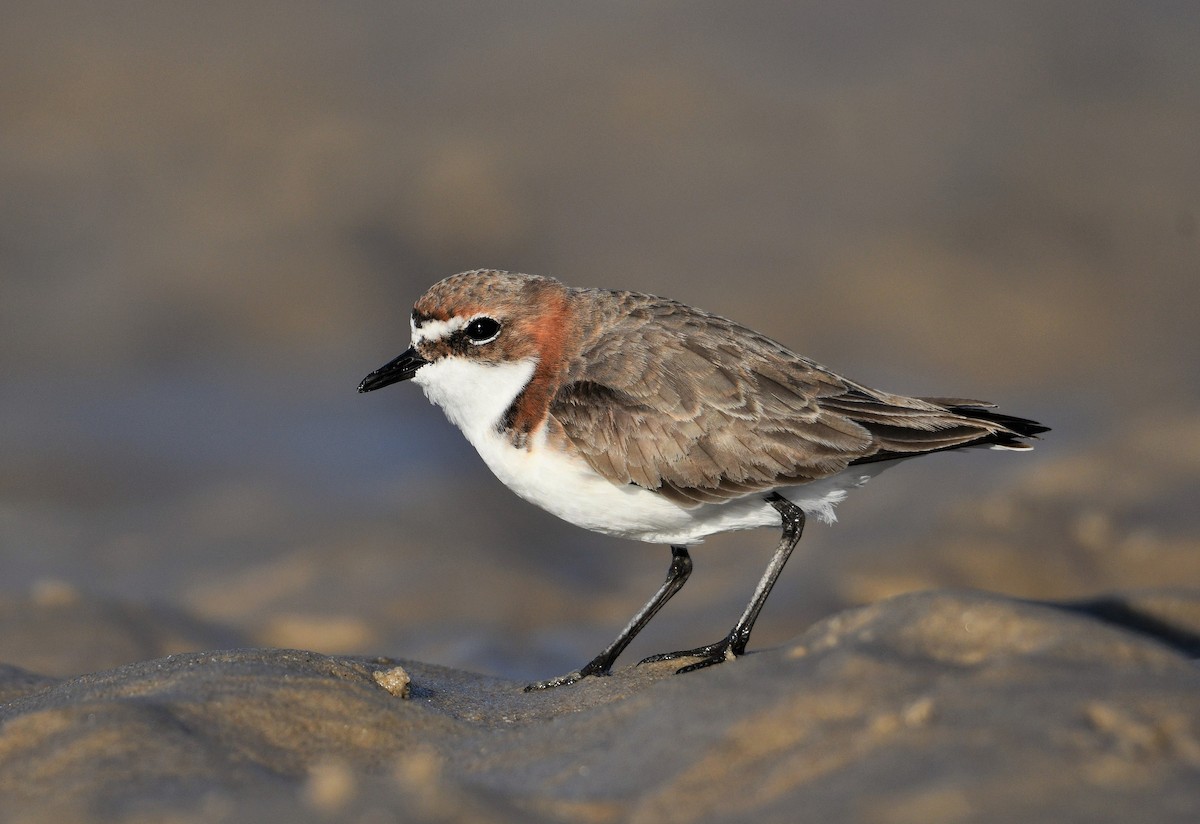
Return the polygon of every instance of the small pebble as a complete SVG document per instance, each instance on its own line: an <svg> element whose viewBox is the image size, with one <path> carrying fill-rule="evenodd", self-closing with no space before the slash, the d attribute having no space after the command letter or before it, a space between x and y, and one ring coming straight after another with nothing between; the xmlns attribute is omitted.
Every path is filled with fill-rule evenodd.
<svg viewBox="0 0 1200 824"><path fill-rule="evenodd" d="M374 672L373 677L380 686L394 696L404 699L410 698L409 687L411 680L407 672L401 666L395 666L388 669Z"/></svg>

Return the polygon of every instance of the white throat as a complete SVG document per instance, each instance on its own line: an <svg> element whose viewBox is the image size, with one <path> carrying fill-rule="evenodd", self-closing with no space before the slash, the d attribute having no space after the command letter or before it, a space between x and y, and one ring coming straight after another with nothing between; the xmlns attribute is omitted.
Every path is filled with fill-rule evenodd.
<svg viewBox="0 0 1200 824"><path fill-rule="evenodd" d="M449 420L460 429L478 450L481 441L490 435L494 436L496 424L530 380L536 367L536 360L532 358L514 362L487 364L456 356L446 356L419 368L411 380L419 385L430 402L442 408Z"/></svg>

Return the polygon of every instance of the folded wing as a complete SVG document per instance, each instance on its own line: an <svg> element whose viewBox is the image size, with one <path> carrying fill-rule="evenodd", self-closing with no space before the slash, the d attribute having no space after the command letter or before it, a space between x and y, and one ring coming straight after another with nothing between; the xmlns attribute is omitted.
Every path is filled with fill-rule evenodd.
<svg viewBox="0 0 1200 824"><path fill-rule="evenodd" d="M918 399L881 392L848 381L766 337L726 319L679 304L622 292L619 315L605 319L611 333L589 339L551 404L550 414L592 467L615 484L633 484L656 491L686 507L827 477L855 464L976 445L1028 448L1023 440L1047 429L1031 421L991 412L991 404L961 399Z"/></svg>

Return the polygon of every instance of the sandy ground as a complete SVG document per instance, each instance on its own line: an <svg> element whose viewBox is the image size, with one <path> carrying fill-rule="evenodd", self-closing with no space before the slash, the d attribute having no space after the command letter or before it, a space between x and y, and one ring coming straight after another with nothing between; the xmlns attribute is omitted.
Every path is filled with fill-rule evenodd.
<svg viewBox="0 0 1200 824"><path fill-rule="evenodd" d="M904 596L830 617L787 644L696 673L676 677L669 663L634 667L549 693L524 693L519 683L409 661L336 657L276 648L179 654L58 680L11 668L0 673L0 784L6 820L339 821L795 821L797 817L870 822L1060 820L1185 822L1200 814L1200 671L1200 596L1165 592L1070 606L1014 600L980 593L943 591ZM60 607L60 622L97 623L95 604Z"/></svg>
<svg viewBox="0 0 1200 824"><path fill-rule="evenodd" d="M336 4L14 1L0 31L0 819L29 820L651 820L996 821L1197 820L1196 602L1200 588L1200 276L1200 18L1188 2L888 3L418 3L365 0ZM606 643L663 578L668 551L581 532L513 498L412 386L357 396L359 379L407 347L410 304L435 279L480 265L667 295L737 319L859 381L896 392L985 398L1054 427L1032 454L935 455L885 472L840 506L837 526L812 525L767 605L744 661L677 679L662 667L627 668L643 656L715 640L739 614L775 543L768 531L719 536L692 550L696 573L605 679L541 697L521 694L518 685L575 669Z"/></svg>

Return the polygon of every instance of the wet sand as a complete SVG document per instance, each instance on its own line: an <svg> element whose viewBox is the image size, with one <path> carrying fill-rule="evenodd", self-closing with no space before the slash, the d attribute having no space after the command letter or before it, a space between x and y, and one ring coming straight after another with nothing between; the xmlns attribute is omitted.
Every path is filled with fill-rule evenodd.
<svg viewBox="0 0 1200 824"><path fill-rule="evenodd" d="M0 669L0 791L7 820L143 821L329 820L679 822L834 820L873 822L1059 820L1185 822L1200 814L1200 669L1200 595L1164 591L1073 605L1028 602L968 591L910 594L828 617L791 642L703 671L676 677L669 663L632 667L547 693L524 693L521 683L411 661L329 656L296 650L250 649L176 654L71 677L51 678L15 668ZM80 603L59 615L60 626L95 625L94 605Z"/></svg>

